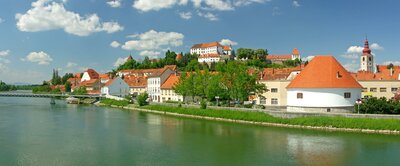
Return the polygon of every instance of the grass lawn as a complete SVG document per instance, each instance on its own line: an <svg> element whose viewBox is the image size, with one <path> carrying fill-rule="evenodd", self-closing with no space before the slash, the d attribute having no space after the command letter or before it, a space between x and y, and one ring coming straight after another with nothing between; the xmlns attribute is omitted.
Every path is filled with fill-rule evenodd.
<svg viewBox="0 0 400 166"><path fill-rule="evenodd" d="M153 110L169 112L182 114L202 116L223 118L227 119L260 122L278 123L285 124L297 125L310 126L329 127L342 128L363 129L384 130L400 130L400 120L394 119L379 119L357 118L335 117L312 117L292 118L290 119L274 117L265 113L261 112L249 112L241 111L223 110L209 109L191 108L171 106L159 105L149 105L141 107L142 108Z"/></svg>

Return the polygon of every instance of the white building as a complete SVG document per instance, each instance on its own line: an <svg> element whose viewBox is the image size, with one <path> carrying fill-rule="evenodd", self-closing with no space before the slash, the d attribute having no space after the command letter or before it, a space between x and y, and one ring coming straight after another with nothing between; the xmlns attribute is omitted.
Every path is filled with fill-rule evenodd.
<svg viewBox="0 0 400 166"><path fill-rule="evenodd" d="M156 72L148 77L147 80L147 91L149 95L149 99L150 97L153 102L161 102L161 86L167 79L171 74L175 73L175 71L167 67L163 67L165 68L160 69Z"/></svg>
<svg viewBox="0 0 400 166"><path fill-rule="evenodd" d="M361 66L361 71L365 71L367 72L374 73L374 58L372 54L371 55L371 50L369 48L369 44L367 39L366 38L364 45L363 53L361 57L360 56Z"/></svg>
<svg viewBox="0 0 400 166"><path fill-rule="evenodd" d="M120 77L115 77L117 78L111 79L101 88L101 94L105 95L109 95L119 97L123 97L128 96L130 91L129 88L128 84Z"/></svg>
<svg viewBox="0 0 400 166"><path fill-rule="evenodd" d="M203 54L198 57L198 62L201 63L209 63L216 62L216 63L220 61L221 59L221 55L217 54Z"/></svg>
<svg viewBox="0 0 400 166"><path fill-rule="evenodd" d="M99 74L93 69L90 69L86 70L83 74L82 79L81 77L81 82L88 81L94 79L99 79Z"/></svg>
<svg viewBox="0 0 400 166"><path fill-rule="evenodd" d="M183 101L183 96L180 95L175 93L174 89L173 91L173 86L178 82L180 77L175 74L171 74L166 81L162 84L161 89L161 102L170 101Z"/></svg>
<svg viewBox="0 0 400 166"><path fill-rule="evenodd" d="M361 97L361 91L362 87L338 61L332 56L316 56L287 87L287 110L290 111L323 112L350 112L354 111L354 107L355 101Z"/></svg>
<svg viewBox="0 0 400 166"><path fill-rule="evenodd" d="M191 47L190 52L192 54L196 54L200 55L207 54L223 54L224 52L224 46L222 45L218 42L209 42L211 43L206 43L196 44Z"/></svg>

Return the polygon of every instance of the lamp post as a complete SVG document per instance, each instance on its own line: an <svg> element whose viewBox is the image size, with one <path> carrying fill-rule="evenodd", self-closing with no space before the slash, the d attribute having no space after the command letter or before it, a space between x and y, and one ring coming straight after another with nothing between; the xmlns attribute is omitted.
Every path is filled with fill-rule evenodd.
<svg viewBox="0 0 400 166"><path fill-rule="evenodd" d="M361 99L357 99L356 101L357 107L358 109L357 110L359 115L359 108L362 103L362 100Z"/></svg>
<svg viewBox="0 0 400 166"><path fill-rule="evenodd" d="M219 96L215 96L215 97L217 101L217 106L219 106Z"/></svg>

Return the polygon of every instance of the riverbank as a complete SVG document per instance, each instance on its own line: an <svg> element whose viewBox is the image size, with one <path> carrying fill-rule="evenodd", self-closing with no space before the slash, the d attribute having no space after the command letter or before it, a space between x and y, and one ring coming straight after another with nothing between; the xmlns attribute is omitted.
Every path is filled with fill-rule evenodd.
<svg viewBox="0 0 400 166"><path fill-rule="evenodd" d="M227 110L205 109L158 105L150 105L142 107L132 106L134 105L124 106L111 106L113 107L152 113L176 116L201 119L220 121L237 123L258 125L265 126L270 126L291 128L308 129L314 130L333 131L351 132L396 135L400 135L400 120L392 119L381 119L359 118L335 117L317 117L285 118L274 117L262 112L255 112L235 111Z"/></svg>

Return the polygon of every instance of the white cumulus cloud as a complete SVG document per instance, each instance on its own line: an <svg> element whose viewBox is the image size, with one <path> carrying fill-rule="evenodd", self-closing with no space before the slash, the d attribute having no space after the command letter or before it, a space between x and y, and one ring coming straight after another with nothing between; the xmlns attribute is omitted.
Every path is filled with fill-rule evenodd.
<svg viewBox="0 0 400 166"><path fill-rule="evenodd" d="M140 11L144 12L153 11L157 11L163 9L171 8L175 6L180 5L180 6L185 5L192 4L194 8L198 9L224 11L228 11L235 10L235 7L239 7L249 5L255 3L263 3L271 1L272 0L134 0L132 7ZM190 1L191 3L188 2Z"/></svg>
<svg viewBox="0 0 400 166"><path fill-rule="evenodd" d="M9 55L11 51L9 50L2 50L4 51L0 51L0 57L4 57Z"/></svg>
<svg viewBox="0 0 400 166"><path fill-rule="evenodd" d="M178 3L178 1L176 0L135 0L133 4L133 7L138 10L145 12L150 11L152 10L157 11L161 9L170 8Z"/></svg>
<svg viewBox="0 0 400 166"><path fill-rule="evenodd" d="M0 19L0 23L3 23L4 21L1 17Z"/></svg>
<svg viewBox="0 0 400 166"><path fill-rule="evenodd" d="M157 56L161 54L161 53L157 51L152 51L144 50L146 51L142 51L138 54L141 56L147 56L151 58L159 57Z"/></svg>
<svg viewBox="0 0 400 166"><path fill-rule="evenodd" d="M15 17L17 21L17 27L20 31L29 32L35 32L62 29L66 32L74 35L81 36L87 36L93 33L99 32L103 32L112 33L125 29L116 22L101 22L99 17L95 14L90 14L83 17L78 14L71 11L66 10L63 3L59 3L48 0L39 0L32 3L32 8L23 14L17 13Z"/></svg>
<svg viewBox="0 0 400 166"><path fill-rule="evenodd" d="M370 46L371 49L376 50L383 50L384 48L377 43L372 43Z"/></svg>
<svg viewBox="0 0 400 166"><path fill-rule="evenodd" d="M299 2L296 0L295 0L292 2L292 6L296 7L296 8L301 6Z"/></svg>
<svg viewBox="0 0 400 166"><path fill-rule="evenodd" d="M124 58L122 57L118 58L114 63L114 67L118 67L123 64L127 61L127 57Z"/></svg>
<svg viewBox="0 0 400 166"><path fill-rule="evenodd" d="M211 21L216 21L220 19L217 17L218 16L210 12L202 13L204 12L198 12L198 16L203 17Z"/></svg>
<svg viewBox="0 0 400 166"><path fill-rule="evenodd" d="M350 72L354 72L358 71L360 66L358 62L359 61L353 60L352 61L343 65L344 68Z"/></svg>
<svg viewBox="0 0 400 166"><path fill-rule="evenodd" d="M179 15L182 19L188 20L192 18L192 13L190 12L180 12Z"/></svg>
<svg viewBox="0 0 400 166"><path fill-rule="evenodd" d="M27 55L26 58L21 59L24 61L27 61L35 63L38 63L40 65L46 65L51 64L49 63L53 61L53 59L48 54L42 51L38 52L32 52Z"/></svg>
<svg viewBox="0 0 400 166"><path fill-rule="evenodd" d="M111 7L116 8L120 7L121 5L121 1L123 0L108 0L107 4Z"/></svg>
<svg viewBox="0 0 400 166"><path fill-rule="evenodd" d="M122 46L123 49L128 50L158 50L163 48L164 47L170 47L168 46L175 47L180 46L184 43L183 42L184 35L180 33L174 32L158 32L154 30L150 30L150 31L140 34L139 34L132 40L125 42Z"/></svg>
<svg viewBox="0 0 400 166"><path fill-rule="evenodd" d="M238 43L233 41L229 39L222 39L220 42L220 44L227 46L232 45L233 46L238 44Z"/></svg>
<svg viewBox="0 0 400 166"><path fill-rule="evenodd" d="M122 44L118 43L120 42L114 41L110 43L110 46L114 48L116 48L120 46Z"/></svg>
<svg viewBox="0 0 400 166"><path fill-rule="evenodd" d="M71 68L77 66L77 63L72 62L68 62L66 66L67 68Z"/></svg>

